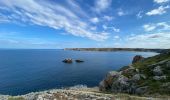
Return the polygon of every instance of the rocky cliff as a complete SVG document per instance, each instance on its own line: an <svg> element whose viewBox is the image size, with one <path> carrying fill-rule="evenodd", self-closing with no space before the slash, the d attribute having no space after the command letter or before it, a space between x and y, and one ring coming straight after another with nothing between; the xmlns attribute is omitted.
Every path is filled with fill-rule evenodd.
<svg viewBox="0 0 170 100"><path fill-rule="evenodd" d="M101 81L99 85L99 89L102 91L106 91L116 93L125 93L143 95L151 95L149 94L156 95L170 95L170 51L167 51L167 52L157 55L156 56L143 59L143 58L138 56L138 57L135 58L142 58L142 60L141 61L133 62L133 64L124 67L118 71L113 71L109 72L103 80L104 81Z"/></svg>

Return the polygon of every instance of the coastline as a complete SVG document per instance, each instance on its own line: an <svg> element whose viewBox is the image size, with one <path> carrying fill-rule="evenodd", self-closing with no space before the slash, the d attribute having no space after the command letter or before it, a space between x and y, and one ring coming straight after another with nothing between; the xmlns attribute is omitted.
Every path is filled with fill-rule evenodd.
<svg viewBox="0 0 170 100"><path fill-rule="evenodd" d="M143 52L150 52L163 53L168 51L170 49L153 49L139 48L66 48L63 50L67 50L80 51L109 51L107 52L112 51L130 51Z"/></svg>
<svg viewBox="0 0 170 100"><path fill-rule="evenodd" d="M85 87L71 87L67 89L54 89L48 90L37 92L33 92L23 95L14 96L6 95L0 95L0 100L69 100L67 99L72 100L89 100L93 99L94 100L113 100L117 99L122 100L156 100L168 100L169 96L156 96L158 97L153 96L149 96L145 97L126 94L120 93L110 93L100 92L98 88L98 87L91 88Z"/></svg>

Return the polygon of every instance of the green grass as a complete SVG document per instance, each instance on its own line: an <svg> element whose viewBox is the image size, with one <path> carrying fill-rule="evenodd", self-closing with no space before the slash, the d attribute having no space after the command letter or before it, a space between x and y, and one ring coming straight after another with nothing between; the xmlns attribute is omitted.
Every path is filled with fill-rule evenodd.
<svg viewBox="0 0 170 100"><path fill-rule="evenodd" d="M26 100L22 97L9 97L8 100Z"/></svg>
<svg viewBox="0 0 170 100"><path fill-rule="evenodd" d="M140 86L149 86L149 90L151 91L147 91L151 94L157 93L162 94L166 94L170 95L170 90L166 89L167 88L162 88L160 87L163 83L170 82L170 69L167 68L166 65L161 65L162 70L165 76L166 74L167 78L166 80L162 80L158 81L153 80L153 70L154 66L148 66L154 64L155 64L161 61L168 60L170 61L170 50L169 53L156 55L157 56L147 58L143 61L142 62L138 62L132 65L134 67L138 69L139 69L140 73L144 74L147 78L146 79L142 79L137 83L139 87ZM123 75L129 78L132 76L133 76L134 73L130 72L126 72L128 73L123 73ZM129 67L127 67L127 66L121 69L123 69L123 70Z"/></svg>

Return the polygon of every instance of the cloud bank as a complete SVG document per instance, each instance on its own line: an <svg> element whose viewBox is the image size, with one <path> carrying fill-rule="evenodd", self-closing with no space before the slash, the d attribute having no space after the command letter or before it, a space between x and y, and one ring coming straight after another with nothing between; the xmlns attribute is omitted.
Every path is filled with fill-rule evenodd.
<svg viewBox="0 0 170 100"><path fill-rule="evenodd" d="M2 10L10 13L12 13L7 16L6 15L7 20L11 22L15 22L20 21L24 23L30 23L42 26L47 26L53 28L57 30L59 29L63 29L64 30L72 35L81 37L85 37L90 39L98 41L102 41L108 39L108 34L103 32L93 31L89 30L91 26L90 27L89 23L82 21L82 20L79 15L66 7L62 6L63 5L55 4L55 5L49 2L45 1L41 2L37 2L37 0L1 0L0 2L0 6L6 8ZM71 6L80 9L78 13L81 13L82 15L86 15L85 14L82 10L76 3L71 0L70 0L69 4L71 4ZM104 4L100 9L105 9L108 4ZM94 21L96 22L96 18ZM1 13L2 15L4 14L2 13ZM100 4L99 2L98 5Z"/></svg>

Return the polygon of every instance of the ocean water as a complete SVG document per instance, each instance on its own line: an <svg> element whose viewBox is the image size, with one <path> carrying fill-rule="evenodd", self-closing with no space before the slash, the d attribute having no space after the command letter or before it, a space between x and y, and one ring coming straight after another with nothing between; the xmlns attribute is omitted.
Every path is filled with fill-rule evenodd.
<svg viewBox="0 0 170 100"><path fill-rule="evenodd" d="M17 95L25 94L31 92L40 91L50 89L66 87L78 85L86 85L90 87L98 86L99 82L104 78L107 72L113 70L117 70L123 66L127 65L131 63L134 56L138 54L142 55L145 57L153 56L157 54L158 53L148 52L127 52L123 51L119 52L106 52L84 51L75 51L53 50L16 50L12 49L10 50L0 50L0 94ZM80 59L84 60L86 62L81 63L77 63L67 64L62 62L65 58Z"/></svg>

